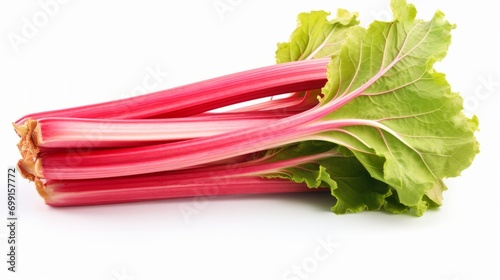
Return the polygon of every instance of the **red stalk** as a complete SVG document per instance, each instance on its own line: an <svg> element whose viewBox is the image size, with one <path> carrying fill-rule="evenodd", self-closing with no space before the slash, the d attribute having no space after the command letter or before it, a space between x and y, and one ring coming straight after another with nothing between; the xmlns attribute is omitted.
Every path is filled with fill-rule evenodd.
<svg viewBox="0 0 500 280"><path fill-rule="evenodd" d="M24 124L31 135L27 140L33 141L33 145L39 148L67 148L76 147L80 148L89 147L117 147L132 146L182 140L216 135L247 127L268 125L271 121L291 115L290 114L269 112L243 112L237 113L206 114L201 116L181 118L159 119L129 119L125 120L109 119L58 118L45 118L37 120L35 124ZM18 126L16 130L22 130Z"/></svg>
<svg viewBox="0 0 500 280"><path fill-rule="evenodd" d="M69 206L129 202L179 197L237 194L253 194L303 192L329 189L310 189L304 184L299 184L288 180L276 179L264 179L259 177L268 174L273 174L284 172L285 168L311 162L330 156L340 156L336 153L331 151L313 155L278 161L272 161L274 155L265 155L264 157L240 163L229 165L222 165L169 172L136 175L136 176L81 180L35 180L38 192L42 195L48 205L57 206Z"/></svg>
<svg viewBox="0 0 500 280"><path fill-rule="evenodd" d="M166 185L161 183L150 182L147 178L134 187L127 185L127 188L109 189L101 189L98 187L107 181L99 180L96 184L96 190L89 190L73 191L69 189L57 191L52 191L53 188L70 187L77 187L79 183L85 184L81 181L71 182L73 181L49 181L45 183L45 187L41 187L39 181L36 182L38 191L44 198L47 205L54 206L77 206L134 202L172 198L207 196L263 194L326 191L330 190L326 188L311 189L304 183L296 183L288 180L278 179L267 179L256 177L250 177L246 178L233 178L225 180L222 185L210 180L198 182L188 182L184 184L180 184ZM89 187L86 184L80 187Z"/></svg>
<svg viewBox="0 0 500 280"><path fill-rule="evenodd" d="M308 139L298 137L300 130L296 127L314 119L323 111L322 107L289 117L278 120L269 125L242 129L214 136L171 143L137 147L108 150L94 150L87 153L67 152L41 153L33 164L21 161L18 163L19 168L39 178L78 179L103 178L107 177L124 176L187 168L228 158L281 146L294 142L298 142Z"/></svg>
<svg viewBox="0 0 500 280"><path fill-rule="evenodd" d="M51 111L37 113L26 115L14 123L19 126L29 119L38 119L50 117L104 118L126 119L159 117L180 117L191 116L226 106L259 98L272 96L285 93L321 88L326 82L326 65L330 59L316 59L312 60L301 61L279 64L246 71L169 89L144 95L114 101Z"/></svg>

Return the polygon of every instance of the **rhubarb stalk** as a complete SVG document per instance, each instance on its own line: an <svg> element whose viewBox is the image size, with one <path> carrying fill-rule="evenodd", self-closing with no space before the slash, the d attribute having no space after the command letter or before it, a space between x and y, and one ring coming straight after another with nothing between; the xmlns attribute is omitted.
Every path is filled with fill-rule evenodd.
<svg viewBox="0 0 500 280"><path fill-rule="evenodd" d="M190 84L135 97L90 105L37 113L27 115L16 121L15 125L20 125L29 119L37 119L53 117L100 118L133 119L159 117L180 117L191 116L229 105L264 97L287 93L321 88L326 83L326 65L329 59L315 59L311 60L286 63L269 66L241 72Z"/></svg>

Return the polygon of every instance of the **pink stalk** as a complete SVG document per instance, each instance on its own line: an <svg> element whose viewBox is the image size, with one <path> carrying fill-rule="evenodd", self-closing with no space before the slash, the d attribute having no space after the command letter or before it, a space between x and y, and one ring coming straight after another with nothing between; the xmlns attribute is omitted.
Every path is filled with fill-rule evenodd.
<svg viewBox="0 0 500 280"><path fill-rule="evenodd" d="M99 178L132 175L187 168L245 154L273 148L300 141L307 140L308 134L300 136L300 125L314 120L325 115L328 111L324 112L323 107L319 107L299 114L278 120L269 125L258 127L252 127L209 137L156 145L108 150L96 150L85 153L60 152L41 154L34 163L20 161L18 165L21 170L38 178L81 179Z"/></svg>
<svg viewBox="0 0 500 280"><path fill-rule="evenodd" d="M160 182L145 180L134 186L129 185L125 188L109 189L101 189L98 187L107 182L97 182L96 189L73 191L68 188L64 190L54 191L52 189L57 188L66 187L73 182L69 181L48 181L44 187L40 186L41 182L36 181L38 191L44 198L47 205L60 207L67 206L79 206L133 202L174 198L205 196L209 196L263 194L288 193L323 191L330 190L326 188L311 189L304 183L296 183L288 180L278 179L267 179L256 177L245 177L243 178L231 178L224 181L224 184L216 184L219 182L210 180L197 182L188 182L184 184L176 184L166 185ZM81 188L89 187L83 182L79 180L70 187L78 187L79 183L85 184L79 187ZM124 184L129 184L127 180Z"/></svg>
<svg viewBox="0 0 500 280"><path fill-rule="evenodd" d="M323 87L326 82L326 65L330 59L314 59L314 60L291 62L264 67L228 75L140 96L90 105L44 112L29 114L14 123L20 125L29 119L38 119L50 117L104 118L129 119L135 118L168 117L180 117L191 116L229 105L264 97L291 92L309 90Z"/></svg>
<svg viewBox="0 0 500 280"><path fill-rule="evenodd" d="M273 159L273 155L268 155L261 158L231 165L223 165L170 172L143 174L134 176L84 180L35 180L38 192L42 195L48 205L57 206L71 206L129 202L180 197L237 194L254 194L303 192L317 190L329 190L321 188L311 190L304 184L298 184L288 180L276 179L265 179L258 177L267 174L273 174L284 172L285 168L302 164L333 156L342 156L335 152L331 151L313 155L278 161L267 162Z"/></svg>
<svg viewBox="0 0 500 280"><path fill-rule="evenodd" d="M287 114L268 112L245 113L234 113L206 114L202 116L181 118L159 119L135 119L131 120L66 118L46 118L30 121L36 124L28 123L22 124L32 130L28 141L33 141L34 146L41 148L49 148L94 147L98 148L105 147L136 146L144 143L149 144L212 136L247 127L268 125L271 121L291 115ZM15 130L21 130L17 126Z"/></svg>

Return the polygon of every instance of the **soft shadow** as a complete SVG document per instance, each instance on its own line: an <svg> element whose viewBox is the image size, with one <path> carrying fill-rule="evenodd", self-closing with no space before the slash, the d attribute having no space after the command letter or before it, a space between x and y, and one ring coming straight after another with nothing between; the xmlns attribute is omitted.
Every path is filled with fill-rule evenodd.
<svg viewBox="0 0 500 280"><path fill-rule="evenodd" d="M330 212L330 207L335 204L335 198L331 196L330 192L310 192L308 193L298 193L276 194L264 194L242 195L236 195L220 196L210 197L209 200L214 202L221 201L266 201L270 201L283 202L293 204L300 204L308 206L313 210L323 212Z"/></svg>

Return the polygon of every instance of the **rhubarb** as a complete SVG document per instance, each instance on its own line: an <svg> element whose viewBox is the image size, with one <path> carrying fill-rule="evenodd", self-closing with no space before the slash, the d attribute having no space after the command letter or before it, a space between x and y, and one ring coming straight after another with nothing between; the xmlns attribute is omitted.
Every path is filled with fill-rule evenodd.
<svg viewBox="0 0 500 280"><path fill-rule="evenodd" d="M337 213L384 209L395 214L410 210L420 216L427 208L441 205L446 178L458 176L471 164L480 147L475 137L478 126L478 118L464 116L461 96L452 91L444 75L434 69L434 63L444 59L451 41L451 32L454 28L439 11L428 21L417 19L415 7L403 0L392 0L391 5L395 20L389 22L375 21L366 28L358 25L356 14L341 9L334 20L327 19L328 13L318 11L299 15L298 26L287 43L279 43L276 55L278 64L234 74L135 98L49 112L30 114L17 121L14 126L21 139L19 147L23 158L17 163L22 174L35 182L39 191L49 205L62 206L123 202L184 196L204 185L217 186L222 181L228 183L221 193L246 193L284 191L297 191L289 183L304 184L313 189L328 189L337 200L331 210ZM227 106L264 97L273 97L268 101L235 109ZM261 183L269 182L269 189L263 191Z"/></svg>

